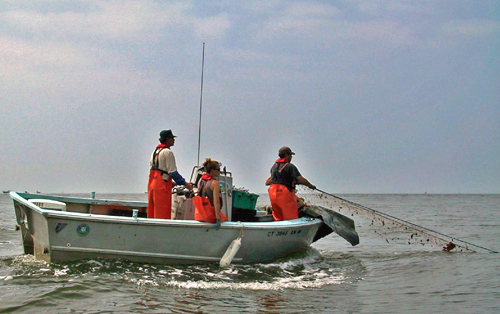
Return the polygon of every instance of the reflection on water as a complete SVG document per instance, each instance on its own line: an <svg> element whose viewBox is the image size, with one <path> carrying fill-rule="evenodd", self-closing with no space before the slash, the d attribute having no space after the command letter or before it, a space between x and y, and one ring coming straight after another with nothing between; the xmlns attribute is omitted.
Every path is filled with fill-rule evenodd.
<svg viewBox="0 0 500 314"><path fill-rule="evenodd" d="M266 311L266 313L279 313L286 308L286 307L289 302L288 298L276 293L272 293L258 298L259 305L260 304Z"/></svg>

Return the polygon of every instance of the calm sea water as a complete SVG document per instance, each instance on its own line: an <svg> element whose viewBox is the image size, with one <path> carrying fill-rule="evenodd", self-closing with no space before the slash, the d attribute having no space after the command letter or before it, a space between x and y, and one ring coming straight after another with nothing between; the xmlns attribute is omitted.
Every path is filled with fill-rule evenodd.
<svg viewBox="0 0 500 314"><path fill-rule="evenodd" d="M32 256L23 255L19 233L14 231L15 221L13 206L9 196L5 194L0 197L0 313L18 312L23 313L131 313L411 313L500 313L500 255L480 250L476 253L449 253L424 250L399 244L387 244L374 234L367 222L355 220L362 243L354 248L334 234L315 243L310 250L285 259L266 264L234 265L224 269L216 265L175 267L115 261L93 260L59 264L47 264L34 260ZM500 195L341 195L346 199L458 238L496 251L500 249ZM101 198L144 200L145 194L111 195L96 195ZM259 202L267 202L267 196L260 196Z"/></svg>

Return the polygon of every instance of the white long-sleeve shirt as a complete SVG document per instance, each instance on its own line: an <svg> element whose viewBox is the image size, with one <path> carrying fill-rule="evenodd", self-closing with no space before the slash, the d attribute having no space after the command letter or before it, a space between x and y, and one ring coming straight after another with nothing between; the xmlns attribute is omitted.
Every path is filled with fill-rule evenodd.
<svg viewBox="0 0 500 314"><path fill-rule="evenodd" d="M162 176L164 180L168 180L169 176L167 173L171 173L177 171L176 163L174 154L173 153L170 149L165 147L161 151L157 156L158 168L166 172L162 174ZM150 167L154 166L153 165L154 152L153 152L150 159Z"/></svg>

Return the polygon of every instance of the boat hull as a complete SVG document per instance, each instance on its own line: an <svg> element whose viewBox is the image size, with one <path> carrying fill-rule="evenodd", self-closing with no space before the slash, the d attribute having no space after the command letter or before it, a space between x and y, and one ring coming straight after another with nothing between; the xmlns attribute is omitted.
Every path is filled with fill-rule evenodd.
<svg viewBox="0 0 500 314"><path fill-rule="evenodd" d="M21 233L25 254L34 254L36 258L50 262L63 262L76 260L97 258L110 259L122 259L138 262L165 264L191 264L219 262L233 240L241 236L241 246L234 258L232 263L250 263L271 261L305 249L310 246L319 227L323 224L322 220L307 218L277 222L225 222L217 232L215 225L191 220L181 220L134 218L130 216L114 216L100 213L74 212L43 209L27 200L31 195L11 192L15 207L16 217ZM80 209L95 206L110 206L91 199L78 199ZM123 208L135 207L141 210L145 209L146 204L139 202L123 202ZM68 202L68 198L49 197L54 199ZM36 199L41 197L38 193Z"/></svg>

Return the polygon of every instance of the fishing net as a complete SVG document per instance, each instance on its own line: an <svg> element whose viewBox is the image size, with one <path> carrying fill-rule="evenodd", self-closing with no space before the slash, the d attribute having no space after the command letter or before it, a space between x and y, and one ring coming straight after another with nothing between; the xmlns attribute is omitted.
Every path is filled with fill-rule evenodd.
<svg viewBox="0 0 500 314"><path fill-rule="evenodd" d="M426 228L370 208L341 198L337 196L318 190L313 191L307 188L300 186L297 191L299 196L303 198L306 203L325 207L344 215L354 219L359 218L363 219L374 233L378 235L388 243L402 244L423 247L428 247L445 251L476 252L469 247L472 246L491 251L491 250L476 246L470 243L464 241Z"/></svg>

